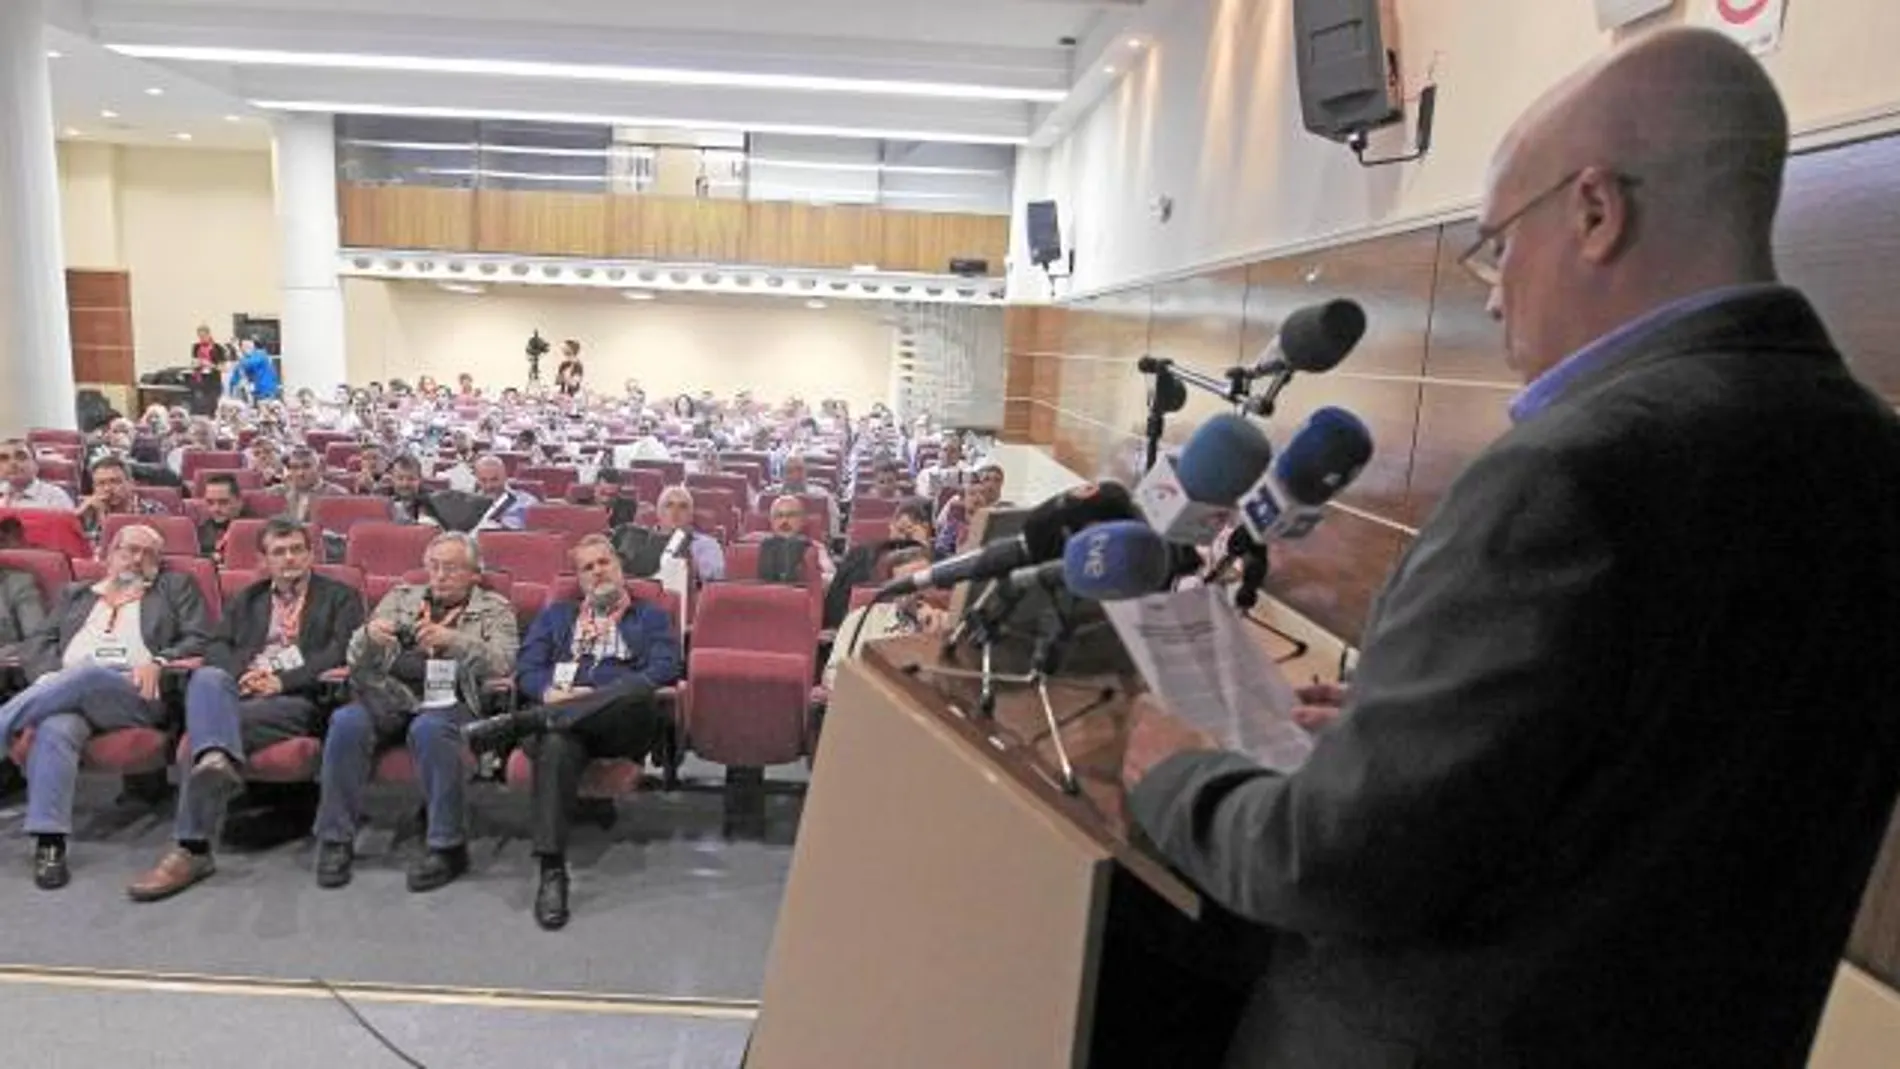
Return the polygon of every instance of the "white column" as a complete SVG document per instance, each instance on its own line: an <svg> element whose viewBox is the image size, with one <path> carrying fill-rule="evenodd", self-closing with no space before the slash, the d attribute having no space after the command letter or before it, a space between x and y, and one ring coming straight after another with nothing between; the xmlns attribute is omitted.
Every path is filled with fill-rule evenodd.
<svg viewBox="0 0 1900 1069"><path fill-rule="evenodd" d="M282 250L282 362L287 392L307 386L326 396L335 385L347 381L344 313L338 273L339 232L334 132L332 116L283 116L274 121L274 178L276 213Z"/></svg>
<svg viewBox="0 0 1900 1069"><path fill-rule="evenodd" d="M54 126L41 0L0 1L0 383L0 433L12 435L34 426L70 428L75 426L74 382L64 273Z"/></svg>

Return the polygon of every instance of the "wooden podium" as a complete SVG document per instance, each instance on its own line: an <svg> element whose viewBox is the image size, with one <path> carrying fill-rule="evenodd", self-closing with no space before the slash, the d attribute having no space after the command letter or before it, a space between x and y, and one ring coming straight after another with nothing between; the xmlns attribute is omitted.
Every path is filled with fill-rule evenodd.
<svg viewBox="0 0 1900 1069"><path fill-rule="evenodd" d="M869 1067L896 1069L1079 1069L1086 1066L1179 1069L1218 1065L1250 979L1247 962L1260 962L1260 933L1225 916L1128 838L1119 788L1129 681L1115 676L1050 688L1061 733L1081 784L1079 795L1062 790L1042 707L1029 687L1003 688L993 720L976 713L976 684L916 671L940 661L936 639L917 637L878 643L842 669L826 722L777 928L746 1069Z"/></svg>

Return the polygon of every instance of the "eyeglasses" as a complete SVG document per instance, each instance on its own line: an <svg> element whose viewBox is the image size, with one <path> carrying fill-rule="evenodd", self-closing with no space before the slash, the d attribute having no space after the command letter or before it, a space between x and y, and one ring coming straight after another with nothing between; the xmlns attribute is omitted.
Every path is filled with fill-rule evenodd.
<svg viewBox="0 0 1900 1069"><path fill-rule="evenodd" d="M1505 251L1505 240L1511 228L1535 210L1580 179L1590 168L1580 168L1567 174L1557 182L1534 196L1497 223L1487 227L1481 227L1475 242L1458 257L1458 265L1487 287L1494 289L1500 285L1502 276L1501 261ZM1629 189L1642 183L1638 177L1614 171L1611 176L1620 184Z"/></svg>

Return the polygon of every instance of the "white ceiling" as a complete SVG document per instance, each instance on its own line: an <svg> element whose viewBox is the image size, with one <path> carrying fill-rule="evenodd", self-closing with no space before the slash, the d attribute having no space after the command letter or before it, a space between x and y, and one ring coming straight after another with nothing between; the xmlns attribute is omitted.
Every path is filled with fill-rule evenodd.
<svg viewBox="0 0 1900 1069"><path fill-rule="evenodd" d="M343 111L492 113L767 131L796 127L921 140L1047 144L1106 91L1131 55L1174 0L605 0L126 0L55 0L53 90L59 124L81 137L183 145L173 134L188 133L194 146L261 147L269 143L264 101ZM541 64L512 74L377 68L383 57ZM825 91L755 83L759 79L845 79ZM353 57L370 68L327 65L314 54ZM193 58L187 49L237 49L236 57ZM132 58L105 46L160 50L156 58ZM693 79L753 84L677 84L675 70Z"/></svg>

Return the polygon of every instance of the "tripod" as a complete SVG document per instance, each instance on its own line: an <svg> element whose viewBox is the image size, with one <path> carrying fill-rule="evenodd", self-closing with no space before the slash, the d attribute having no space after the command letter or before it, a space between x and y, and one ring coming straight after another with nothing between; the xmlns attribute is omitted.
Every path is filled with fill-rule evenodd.
<svg viewBox="0 0 1900 1069"><path fill-rule="evenodd" d="M1080 783L1062 737L1050 693L1051 685L1098 692L1101 701L1113 696L1115 688L1056 676L1063 646L1073 633L1073 621L1059 596L1053 598L1038 624L1028 672L1002 674L994 669L994 648L1006 635L1004 621L1021 600L1021 593L995 594L1001 583L993 585L971 606L944 646L945 656L952 656L966 633L974 638L979 650L980 668L972 669L941 665L913 664L907 671L950 679L976 680L979 684L979 717L986 720L994 720L996 692L998 685L1026 686L1034 689L1058 767L1058 785L1065 794L1079 795ZM1002 609L987 605L993 598Z"/></svg>

